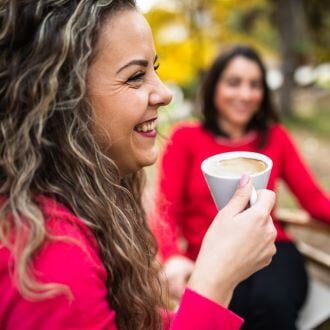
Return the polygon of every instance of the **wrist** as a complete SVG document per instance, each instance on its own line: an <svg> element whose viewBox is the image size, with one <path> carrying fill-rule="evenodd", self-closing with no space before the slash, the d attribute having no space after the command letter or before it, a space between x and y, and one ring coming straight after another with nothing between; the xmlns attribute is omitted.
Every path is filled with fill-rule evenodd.
<svg viewBox="0 0 330 330"><path fill-rule="evenodd" d="M232 298L233 292L236 286L236 284L231 281L227 277L217 278L215 282L211 279L208 279L203 276L199 276L198 272L193 272L187 284L189 288L203 296L227 308Z"/></svg>

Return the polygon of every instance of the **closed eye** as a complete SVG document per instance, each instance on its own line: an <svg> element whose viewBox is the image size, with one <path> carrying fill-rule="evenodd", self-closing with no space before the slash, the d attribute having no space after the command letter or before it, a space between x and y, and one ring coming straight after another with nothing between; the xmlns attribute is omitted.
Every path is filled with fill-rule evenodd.
<svg viewBox="0 0 330 330"><path fill-rule="evenodd" d="M145 73L143 72L139 72L129 78L127 81L128 82L134 82L143 80L143 79L145 75Z"/></svg>
<svg viewBox="0 0 330 330"><path fill-rule="evenodd" d="M147 74L144 72L140 72L142 71L138 72L129 78L128 78L127 82L141 82L145 76ZM157 71L160 65L159 63L158 63L154 65L154 71Z"/></svg>

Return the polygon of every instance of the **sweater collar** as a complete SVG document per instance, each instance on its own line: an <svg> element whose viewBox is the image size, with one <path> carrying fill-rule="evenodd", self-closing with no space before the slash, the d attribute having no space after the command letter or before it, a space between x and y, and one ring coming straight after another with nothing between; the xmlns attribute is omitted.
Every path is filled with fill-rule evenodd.
<svg viewBox="0 0 330 330"><path fill-rule="evenodd" d="M251 143L258 137L258 132L256 131L251 131L239 138L233 138L235 139L219 136L215 137L216 142L220 144L228 146L237 147Z"/></svg>

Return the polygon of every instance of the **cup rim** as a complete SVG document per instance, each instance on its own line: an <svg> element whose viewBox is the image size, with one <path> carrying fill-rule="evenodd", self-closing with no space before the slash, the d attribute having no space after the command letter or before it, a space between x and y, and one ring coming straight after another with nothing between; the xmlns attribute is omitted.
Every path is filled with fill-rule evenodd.
<svg viewBox="0 0 330 330"><path fill-rule="evenodd" d="M263 154L254 152L240 151L236 151L232 152L227 152L213 155L209 157L202 161L201 165L201 169L203 173L208 175L212 177L231 180L236 179L240 179L241 176L224 176L217 174L212 173L208 170L207 166L211 161L229 159L242 157L243 158L250 158L263 161L267 165L266 169L260 172L253 174L249 175L251 178L260 176L268 172L272 169L273 163L271 159L267 156Z"/></svg>

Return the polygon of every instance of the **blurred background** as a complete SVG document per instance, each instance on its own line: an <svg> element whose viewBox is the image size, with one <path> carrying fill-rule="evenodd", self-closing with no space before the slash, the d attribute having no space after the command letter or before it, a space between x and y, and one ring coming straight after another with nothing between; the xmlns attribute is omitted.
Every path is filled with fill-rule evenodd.
<svg viewBox="0 0 330 330"><path fill-rule="evenodd" d="M219 51L230 44L242 43L255 47L267 64L267 81L273 92L274 101L286 126L290 129L299 148L317 180L326 191L330 192L330 25L330 1L322 0L137 0L138 5L152 27L160 64L159 75L173 91L174 98L171 104L159 112L159 128L161 137L158 142L161 150L174 124L180 121L194 120L199 113L194 104L200 81L204 71ZM300 226L294 226L288 230L303 245L306 241L312 249L304 253L311 261L310 271L313 277L325 284L330 296L330 233L329 228L318 231L307 229ZM278 195L280 208L297 210L298 204L283 184ZM157 169L157 164L147 169L148 180L146 195L148 206L152 205ZM317 329L330 329L330 321L320 324ZM313 305L317 310L330 302L325 299L321 305Z"/></svg>
<svg viewBox="0 0 330 330"><path fill-rule="evenodd" d="M160 131L166 136L175 122L194 118L198 110L194 106L197 89L204 70L208 67L215 56L222 48L230 44L243 43L255 47L266 62L268 71L267 79L284 122L293 132L300 149L319 181L326 190L330 191L330 173L329 169L330 153L330 1L324 0L189 0L138 0L137 2L152 27L160 62L159 74L174 92L174 99L170 106L160 112L161 118ZM296 206L295 202L283 187L284 193L279 194L281 205L288 207ZM149 173L153 178L154 170L150 169Z"/></svg>

